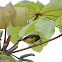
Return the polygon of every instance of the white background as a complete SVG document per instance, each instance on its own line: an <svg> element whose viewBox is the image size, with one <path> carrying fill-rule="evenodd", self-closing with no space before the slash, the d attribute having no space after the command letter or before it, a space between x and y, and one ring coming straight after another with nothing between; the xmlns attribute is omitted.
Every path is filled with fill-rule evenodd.
<svg viewBox="0 0 62 62"><path fill-rule="evenodd" d="M48 43L48 45L44 47L42 51L39 53L40 52L36 52L31 49L30 49L16 53L14 54L17 55L19 57L22 55L29 53L34 53L35 55L35 57L27 57L30 59L34 61L35 62L62 62L62 37L61 37L57 39ZM4 6L11 1L13 5L19 2L20 1L22 0L0 0L0 6ZM29 46L25 43L23 42L20 42L18 46L20 47L16 50L21 49ZM55 28L56 32L55 33L52 37L52 38L60 34L60 33L58 29L59 28ZM49 1L50 0L38 0L44 4L47 4ZM13 45L10 41L10 44L8 48L8 49ZM36 2L36 0L30 0L28 1L32 1ZM3 37L2 36L2 38L3 38ZM2 41L3 41L3 40L2 39ZM2 44L3 44L3 43L2 42Z"/></svg>

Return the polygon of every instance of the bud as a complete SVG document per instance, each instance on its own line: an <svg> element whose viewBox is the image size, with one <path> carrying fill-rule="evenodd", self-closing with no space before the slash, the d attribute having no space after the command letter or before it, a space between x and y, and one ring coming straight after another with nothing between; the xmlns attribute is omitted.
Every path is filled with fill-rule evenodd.
<svg viewBox="0 0 62 62"><path fill-rule="evenodd" d="M28 18L28 11L26 7L15 7L16 14L15 15L15 19L12 21L11 19L11 24L14 26L24 26L28 24L27 22Z"/></svg>

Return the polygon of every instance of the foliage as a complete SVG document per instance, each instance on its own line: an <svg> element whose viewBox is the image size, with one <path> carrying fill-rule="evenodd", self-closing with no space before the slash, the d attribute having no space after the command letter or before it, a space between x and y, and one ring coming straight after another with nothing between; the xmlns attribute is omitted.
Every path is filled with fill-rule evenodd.
<svg viewBox="0 0 62 62"><path fill-rule="evenodd" d="M36 34L41 36L39 37L41 37L43 41L50 39L55 32L55 27L59 27L59 24L61 28L61 24L62 25L60 20L62 19L60 18L62 14L62 5L60 5L61 1L61 0L58 1L58 0L53 1L55 0L50 0L50 2L46 5L44 5L38 1L37 2L37 3L26 1L22 1L14 5L14 7L18 7L16 8L21 7L27 7L28 11L29 20L29 24L28 24L22 28L22 29L18 31L19 33L17 34L21 37L23 37L30 34ZM10 29L10 28L11 27L7 28ZM41 50L43 48L42 46ZM21 26L23 26L22 24ZM22 3L24 4L21 4ZM56 4L55 5L55 3L56 3ZM34 22L34 20L35 20L35 21ZM23 22L23 21L22 20L22 22ZM25 24L24 23L24 25L25 25ZM12 40L12 42L13 42L13 41ZM33 42L33 44L34 44L34 43ZM40 48L39 47L39 49L40 49ZM39 51L39 50L38 49L38 51Z"/></svg>
<svg viewBox="0 0 62 62"><path fill-rule="evenodd" d="M4 55L0 55L1 59L2 58L8 59L4 61L11 62L17 62L12 58Z"/></svg>
<svg viewBox="0 0 62 62"><path fill-rule="evenodd" d="M9 62L7 59L0 57L0 62Z"/></svg>
<svg viewBox="0 0 62 62"><path fill-rule="evenodd" d="M28 44L30 45L28 46L32 46L40 43L50 39L53 35L55 32L55 27L58 27L61 34L62 32L62 0L50 0L50 2L46 5L44 5L38 1L36 3L28 1L22 1L18 3L13 6L10 1L10 3L9 3L4 7L0 7L0 29L4 29L9 28L7 29L8 35L8 39L6 40L6 34L5 32L5 37L4 41L5 41L8 42L6 43L4 42L4 44L2 50L1 47L1 41L0 44L0 50L1 50L0 53L0 62L6 61L7 62L15 62L17 61L16 60L12 58L12 54L11 53L18 47L17 43L18 43L17 41L23 37L30 34L36 34L40 36L42 38L36 42ZM46 44L42 44L38 46L33 47L32 49L37 52L41 52L44 46L45 46L49 43L44 43ZM20 58L23 57L23 56L22 56L19 58L17 59L20 60L16 62L22 62L25 60L25 61L29 61L33 62L32 60ZM10 41L10 39L13 44L14 42L14 46L8 50L7 49L8 44L9 44ZM2 36L2 31L0 34L0 40ZM26 57L28 56L24 55ZM14 56L15 57L17 58L18 57ZM11 36L11 40L10 38ZM3 50L3 54L2 52Z"/></svg>
<svg viewBox="0 0 62 62"><path fill-rule="evenodd" d="M8 28L7 32L8 30L8 35L11 35L11 41L14 43L18 42L16 41L21 37L18 35L19 31L22 27L20 26L12 27L14 26L10 25L9 24Z"/></svg>

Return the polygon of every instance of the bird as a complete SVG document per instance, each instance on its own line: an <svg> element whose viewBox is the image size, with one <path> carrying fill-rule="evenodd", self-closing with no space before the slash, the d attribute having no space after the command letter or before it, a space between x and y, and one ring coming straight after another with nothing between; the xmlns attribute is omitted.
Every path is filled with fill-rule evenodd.
<svg viewBox="0 0 62 62"><path fill-rule="evenodd" d="M32 35L28 35L20 40L17 41L23 41L27 43L33 43L39 40L40 39L41 39L39 35L31 34Z"/></svg>

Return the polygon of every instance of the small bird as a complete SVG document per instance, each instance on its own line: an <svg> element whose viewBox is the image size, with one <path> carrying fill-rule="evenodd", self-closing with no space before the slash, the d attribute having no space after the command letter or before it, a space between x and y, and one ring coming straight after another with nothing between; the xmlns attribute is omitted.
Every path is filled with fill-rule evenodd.
<svg viewBox="0 0 62 62"><path fill-rule="evenodd" d="M41 38L39 37L41 36L32 34L30 35L29 35L20 40L17 41L23 41L27 43L32 43L37 41Z"/></svg>

